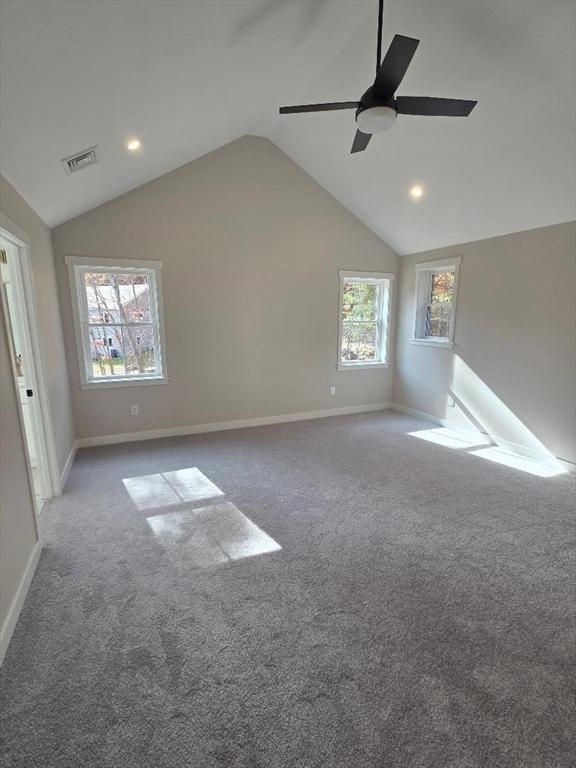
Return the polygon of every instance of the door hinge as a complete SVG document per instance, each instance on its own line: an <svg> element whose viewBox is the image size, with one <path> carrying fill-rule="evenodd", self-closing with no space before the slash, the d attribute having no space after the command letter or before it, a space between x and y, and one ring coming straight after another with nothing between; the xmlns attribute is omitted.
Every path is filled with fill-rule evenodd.
<svg viewBox="0 0 576 768"><path fill-rule="evenodd" d="M6 250L2 249L0 251L0 262L4 264L7 264L8 262L7 254Z"/></svg>

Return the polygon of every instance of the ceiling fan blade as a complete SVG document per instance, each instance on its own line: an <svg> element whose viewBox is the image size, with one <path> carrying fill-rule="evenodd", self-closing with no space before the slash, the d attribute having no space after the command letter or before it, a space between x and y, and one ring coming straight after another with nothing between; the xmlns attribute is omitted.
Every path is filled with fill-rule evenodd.
<svg viewBox="0 0 576 768"><path fill-rule="evenodd" d="M403 114L429 116L456 116L465 117L469 115L478 102L472 100L450 99L445 98L400 96L396 98L396 105L398 114Z"/></svg>
<svg viewBox="0 0 576 768"><path fill-rule="evenodd" d="M280 107L279 112L281 114L286 114L312 112L318 112L338 110L355 109L359 106L359 102L355 101L351 102L339 102L303 105Z"/></svg>
<svg viewBox="0 0 576 768"><path fill-rule="evenodd" d="M367 134L357 130L352 146L351 153L355 153L360 152L365 150L373 134Z"/></svg>
<svg viewBox="0 0 576 768"><path fill-rule="evenodd" d="M395 35L380 67L377 73L374 83L374 89L379 96L391 98L399 86L409 66L420 41L416 39L399 35Z"/></svg>

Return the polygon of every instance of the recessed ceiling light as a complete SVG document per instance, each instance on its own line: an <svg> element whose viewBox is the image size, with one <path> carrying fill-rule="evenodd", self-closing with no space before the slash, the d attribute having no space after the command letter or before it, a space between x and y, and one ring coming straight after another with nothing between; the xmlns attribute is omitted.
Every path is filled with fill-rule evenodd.
<svg viewBox="0 0 576 768"><path fill-rule="evenodd" d="M423 186L419 185L415 185L410 189L410 193L411 197L415 200L419 200L423 196L424 192Z"/></svg>
<svg viewBox="0 0 576 768"><path fill-rule="evenodd" d="M141 148L141 144L140 140L135 138L136 139L132 139L127 142L127 148L129 151L134 152Z"/></svg>

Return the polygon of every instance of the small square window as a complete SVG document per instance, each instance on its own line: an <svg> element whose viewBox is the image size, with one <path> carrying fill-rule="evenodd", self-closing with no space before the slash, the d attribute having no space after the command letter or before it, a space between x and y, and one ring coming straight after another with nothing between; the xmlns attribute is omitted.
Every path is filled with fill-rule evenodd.
<svg viewBox="0 0 576 768"><path fill-rule="evenodd" d="M388 364L390 288L393 274L340 272L340 327L338 369L343 370L356 368L381 367Z"/></svg>
<svg viewBox="0 0 576 768"><path fill-rule="evenodd" d="M438 345L452 346L454 331L455 307L459 261L428 263L420 263L416 265L416 311L413 341Z"/></svg>

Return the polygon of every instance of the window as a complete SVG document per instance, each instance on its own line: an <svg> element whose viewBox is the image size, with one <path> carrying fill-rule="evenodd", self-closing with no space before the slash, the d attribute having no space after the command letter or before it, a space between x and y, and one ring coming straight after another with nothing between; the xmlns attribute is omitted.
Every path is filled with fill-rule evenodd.
<svg viewBox="0 0 576 768"><path fill-rule="evenodd" d="M388 367L390 289L393 274L358 272L340 272L340 321L338 370L349 370L361 368Z"/></svg>
<svg viewBox="0 0 576 768"><path fill-rule="evenodd" d="M66 257L66 262L69 268L82 387L89 388L102 386L159 383L165 380L165 369L161 309L161 262Z"/></svg>
<svg viewBox="0 0 576 768"><path fill-rule="evenodd" d="M455 308L458 273L460 258L454 260L431 263L427 262L416 264L416 312L413 342L433 346L452 346L454 331Z"/></svg>

